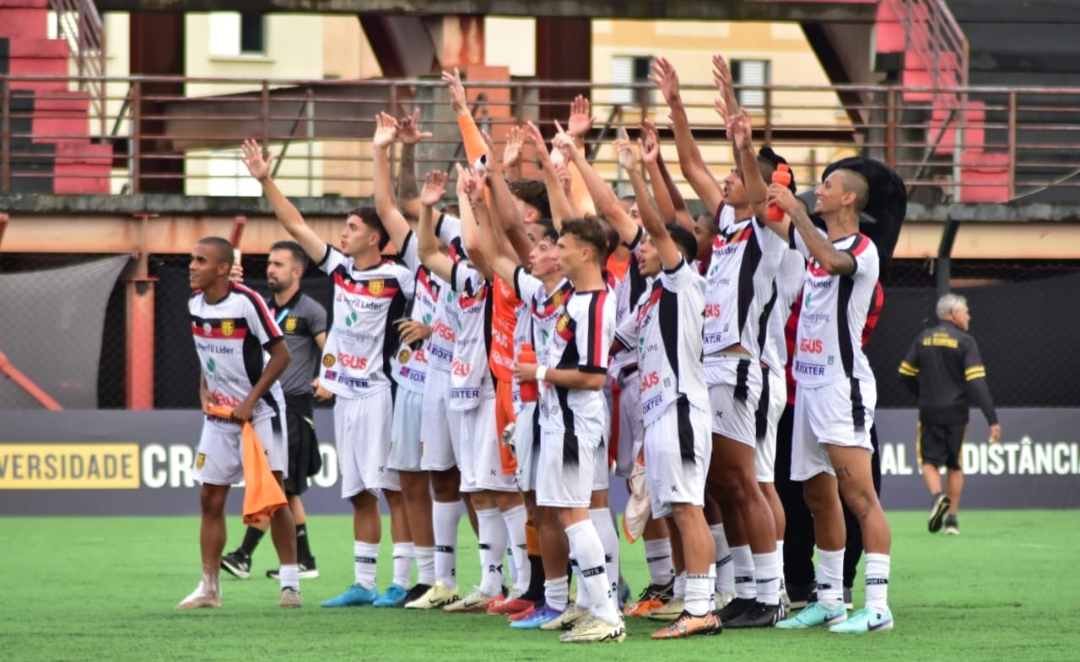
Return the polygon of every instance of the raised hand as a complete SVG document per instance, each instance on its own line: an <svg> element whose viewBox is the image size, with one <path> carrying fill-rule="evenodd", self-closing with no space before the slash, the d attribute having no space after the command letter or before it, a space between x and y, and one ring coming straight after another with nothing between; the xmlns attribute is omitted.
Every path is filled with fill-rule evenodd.
<svg viewBox="0 0 1080 662"><path fill-rule="evenodd" d="M752 125L750 115L746 109L742 108L731 118L729 126L729 131L737 149L742 150L753 150L752 141Z"/></svg>
<svg viewBox="0 0 1080 662"><path fill-rule="evenodd" d="M678 75L672 64L666 58L658 57L652 62L651 68L652 72L648 79L659 88L666 102L669 106L675 103L681 102L680 91L680 85Z"/></svg>
<svg viewBox="0 0 1080 662"><path fill-rule="evenodd" d="M502 163L505 168L509 170L519 165L522 154L522 148L525 138L523 129L514 125L510 130L502 156Z"/></svg>
<svg viewBox="0 0 1080 662"><path fill-rule="evenodd" d="M472 172L468 173L465 180L465 191L474 208L484 202L484 196L485 188L489 174L487 170L483 170L478 173Z"/></svg>
<svg viewBox="0 0 1080 662"><path fill-rule="evenodd" d="M261 182L269 178L271 173L271 167L275 157L267 153L265 157L258 143L252 139L247 139L242 146L240 159L244 164L253 178Z"/></svg>
<svg viewBox="0 0 1080 662"><path fill-rule="evenodd" d="M553 146L559 149L563 153L564 161L571 161L577 150L573 137L566 132L556 119L554 122L557 132L553 139Z"/></svg>
<svg viewBox="0 0 1080 662"><path fill-rule="evenodd" d="M712 57L713 68L713 78L728 110L729 113L734 114L738 113L739 105L733 89L733 77L729 67L726 61L721 55L717 54Z"/></svg>
<svg viewBox="0 0 1080 662"><path fill-rule="evenodd" d="M564 193L568 196L571 194L572 180L572 174L567 163L563 162L556 166L555 167L557 177Z"/></svg>
<svg viewBox="0 0 1080 662"><path fill-rule="evenodd" d="M638 166L637 159L634 153L633 147L628 139L621 138L614 141L612 144L616 152L618 161L621 167L627 170L635 170Z"/></svg>
<svg viewBox="0 0 1080 662"><path fill-rule="evenodd" d="M383 112L375 116L376 130L373 139L373 145L378 149L387 149L397 139L399 132L399 126L395 119L387 113Z"/></svg>
<svg viewBox="0 0 1080 662"><path fill-rule="evenodd" d="M442 81L447 84L452 108L457 114L469 114L465 90L461 81L459 70L455 68L452 73L447 71L442 72Z"/></svg>
<svg viewBox="0 0 1080 662"><path fill-rule="evenodd" d="M659 158L660 150L659 136L655 126L650 120L643 120L640 130L640 136L638 140L638 147L642 160L647 164L657 163Z"/></svg>
<svg viewBox="0 0 1080 662"><path fill-rule="evenodd" d="M568 120L567 131L572 138L583 138L591 129L595 119L590 113L590 101L582 95L578 95L571 104L571 112Z"/></svg>
<svg viewBox="0 0 1080 662"><path fill-rule="evenodd" d="M398 122L397 129L397 135L403 144L415 144L433 137L432 132L421 132L419 128L420 109L416 108L411 116L406 115Z"/></svg>
<svg viewBox="0 0 1080 662"><path fill-rule="evenodd" d="M447 175L440 171L436 170L427 174L424 187L421 192L420 197L421 204L430 207L434 207L443 197L446 191Z"/></svg>

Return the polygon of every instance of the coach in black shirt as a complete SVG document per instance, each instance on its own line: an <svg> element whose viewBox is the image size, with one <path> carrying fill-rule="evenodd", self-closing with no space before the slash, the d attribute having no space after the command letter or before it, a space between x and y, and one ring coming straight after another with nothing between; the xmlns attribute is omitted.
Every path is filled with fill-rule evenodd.
<svg viewBox="0 0 1080 662"><path fill-rule="evenodd" d="M999 442L1000 428L986 379L986 372L975 341L967 332L971 319L966 298L953 294L947 294L938 301L936 311L941 323L918 336L899 368L901 380L919 399L919 422L917 453L925 484L933 496L933 504L928 526L930 532L935 533L942 528L943 520L947 534L959 534L957 515L963 483L961 452L969 418L969 408L973 403L981 409L990 427L990 442ZM941 489L940 467L944 464L947 469L947 491Z"/></svg>

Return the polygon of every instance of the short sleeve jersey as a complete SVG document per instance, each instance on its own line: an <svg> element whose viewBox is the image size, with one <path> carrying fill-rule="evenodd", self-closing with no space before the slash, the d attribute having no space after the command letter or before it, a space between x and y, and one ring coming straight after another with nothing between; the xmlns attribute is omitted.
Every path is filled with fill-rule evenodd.
<svg viewBox="0 0 1080 662"><path fill-rule="evenodd" d="M772 286L785 246L783 239L767 228L762 227L754 218L736 222L733 207L723 206L718 221L720 232L714 240L710 265L706 275L707 282L704 337L704 352L707 357L738 343L755 358L760 358L760 331L763 309L772 296Z"/></svg>
<svg viewBox="0 0 1080 662"><path fill-rule="evenodd" d="M452 286L457 295L453 305L456 324L456 337L451 372L451 387L448 408L457 411L472 409L480 405L481 401L495 395L488 363L488 344L490 337L491 286L480 273L470 267L464 262L458 262L452 269Z"/></svg>
<svg viewBox="0 0 1080 662"><path fill-rule="evenodd" d="M545 365L551 368L606 374L610 347L615 332L615 301L609 289L599 291L575 292L569 299L556 320ZM541 427L547 430L564 432L567 436L599 440L605 437L607 421L607 406L602 391L562 388L546 382L542 386L540 402Z"/></svg>
<svg viewBox="0 0 1080 662"><path fill-rule="evenodd" d="M196 291L189 300L190 321L196 349L209 391L217 397L219 403L229 407L239 406L250 394L254 386L262 376L268 358L263 349L283 340L283 335L260 296L248 288L238 284L230 284L226 296L212 304L206 301L203 291ZM253 410L253 421L268 418L279 413L283 400L280 384L276 382Z"/></svg>
<svg viewBox="0 0 1080 662"><path fill-rule="evenodd" d="M836 249L850 254L855 262L855 272L849 275L831 275L812 258L800 234L792 224L790 238L792 247L799 251L808 261L801 303L792 368L793 375L799 386L820 386L844 379L875 380L862 346L862 341L879 276L879 261L877 249L871 240L863 234L855 234L832 242Z"/></svg>
<svg viewBox="0 0 1080 662"><path fill-rule="evenodd" d="M441 281L434 277L418 258L417 245L414 233L409 232L403 244L403 248L399 256L403 263L415 273L415 290L409 315L409 319L433 328L438 307L438 301L441 290ZM416 350L400 342L391 360L392 377L399 386L413 392L423 393L428 369L428 359L431 344L435 336L424 340Z"/></svg>
<svg viewBox="0 0 1080 662"><path fill-rule="evenodd" d="M515 328L515 362L522 343L531 343L537 356L538 365L547 365L548 350L551 346L550 339L554 332L555 324L565 303L574 292L569 280L563 279L550 294L546 292L542 282L529 274L520 266L515 270L514 279L515 294L522 303L518 310L517 322ZM515 405L515 413L520 413L520 383L515 379L513 385L513 398Z"/></svg>
<svg viewBox="0 0 1080 662"><path fill-rule="evenodd" d="M696 408L708 412L710 405L701 359L703 339L702 335L705 299L705 280L684 260L674 271L663 270L653 281L650 291L644 294L637 309L635 331L627 335L628 326L620 323L617 338L624 347L636 349L641 392L641 402L644 424L648 426L658 420L667 408L684 396Z"/></svg>
<svg viewBox="0 0 1080 662"><path fill-rule="evenodd" d="M775 279L775 301L771 309L766 327L766 338L761 357L762 362L766 364L771 371L783 372L788 361L785 327L796 299L801 289L806 270L804 257L796 251L786 250L782 255L780 266Z"/></svg>
<svg viewBox="0 0 1080 662"><path fill-rule="evenodd" d="M636 258L631 255L625 276L615 284L614 290L616 301L616 324L621 325L625 319L635 319L635 315L643 294L649 289L648 279L641 274ZM622 369L636 361L636 356L631 352L623 352L613 356L609 368L610 376L617 377ZM629 246L631 251L636 251L645 235L643 229L639 228L638 233Z"/></svg>
<svg viewBox="0 0 1080 662"><path fill-rule="evenodd" d="M290 396L310 396L312 392L311 382L316 373L320 351L314 337L327 331L327 317L325 309L320 303L299 291L293 298L282 306L278 306L272 296L265 301L271 315L282 331L291 355L291 361L279 380L284 394Z"/></svg>
<svg viewBox="0 0 1080 662"><path fill-rule="evenodd" d="M414 290L414 277L412 271L398 261L386 259L366 269L356 270L354 260L327 244L326 252L318 267L331 278L333 285L333 323L325 344L322 362L321 385L339 397L356 398L389 387L390 361L400 342L393 321L401 318Z"/></svg>

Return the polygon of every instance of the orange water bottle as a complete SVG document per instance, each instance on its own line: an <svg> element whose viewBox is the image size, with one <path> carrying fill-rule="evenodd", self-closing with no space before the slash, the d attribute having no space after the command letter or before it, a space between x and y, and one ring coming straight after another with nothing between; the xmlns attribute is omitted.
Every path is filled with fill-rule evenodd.
<svg viewBox="0 0 1080 662"><path fill-rule="evenodd" d="M780 163L772 175L772 183L781 185L786 187L790 185L792 178L788 164ZM784 211L774 204L769 204L767 212L767 219L772 222L779 222L783 220L785 215Z"/></svg>
<svg viewBox="0 0 1080 662"><path fill-rule="evenodd" d="M528 382L521 382L519 386L520 398L522 402L537 402L539 395L538 383L534 381ZM525 364L534 364L538 361L533 346L529 343L523 343L518 353L518 362Z"/></svg>

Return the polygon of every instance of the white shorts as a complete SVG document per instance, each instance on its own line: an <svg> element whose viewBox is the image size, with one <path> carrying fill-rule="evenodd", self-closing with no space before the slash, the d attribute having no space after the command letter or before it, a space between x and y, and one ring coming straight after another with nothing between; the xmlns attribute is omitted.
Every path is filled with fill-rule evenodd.
<svg viewBox="0 0 1080 662"><path fill-rule="evenodd" d="M644 436L643 415L641 405L641 390L635 373L625 389L621 390L619 408L619 444L617 449L615 474L628 479L632 474L635 462L642 448Z"/></svg>
<svg viewBox="0 0 1080 662"><path fill-rule="evenodd" d="M195 458L193 476L201 483L223 486L238 484L244 481L243 469L242 426L217 419L205 418ZM288 471L288 446L285 432L282 428L283 415L262 418L252 423L255 432L266 453L271 471L280 472L286 478Z"/></svg>
<svg viewBox="0 0 1080 662"><path fill-rule="evenodd" d="M456 466L457 462L452 443L452 438L448 415L448 400L450 381L450 371L430 367L426 377L420 426L421 454L421 470L426 471L446 471Z"/></svg>
<svg viewBox="0 0 1080 662"><path fill-rule="evenodd" d="M386 415L393 409L391 389L386 388L361 398L344 398L338 395L334 408L334 422L338 461L342 477L342 498L350 498L367 491L377 494L384 489L400 491L399 473L389 468L387 461L389 456L391 433L391 416Z"/></svg>
<svg viewBox="0 0 1080 662"><path fill-rule="evenodd" d="M816 387L799 386L796 390L793 424L791 470L791 481L804 481L822 473L835 474L825 444L863 448L873 452L870 435L877 395L875 382L850 379Z"/></svg>
<svg viewBox="0 0 1080 662"><path fill-rule="evenodd" d="M759 363L747 357L724 355L707 359L705 365L706 382L709 386L709 393L712 410L712 432L756 448L756 412L762 389L762 371Z"/></svg>
<svg viewBox="0 0 1080 662"><path fill-rule="evenodd" d="M645 429L644 451L646 480L648 485L653 519L672 515L672 504L684 503L699 506L704 506L705 483L712 452L710 412L693 407L684 397L668 407L656 421Z"/></svg>
<svg viewBox="0 0 1080 662"><path fill-rule="evenodd" d="M517 488L513 475L503 473L495 415L496 398L481 399L479 406L462 412L461 421L459 467L461 474L460 491L465 492L488 490L504 492L516 492Z"/></svg>
<svg viewBox="0 0 1080 662"><path fill-rule="evenodd" d="M605 477L607 460L604 446L601 440L570 436L563 431L541 430L540 452L536 480L536 500L538 505L559 508L588 508L595 485L598 465L603 468ZM603 489L608 489L606 481Z"/></svg>
<svg viewBox="0 0 1080 662"><path fill-rule="evenodd" d="M395 398L393 416L390 451L387 465L392 469L399 471L418 472L422 470L421 465L422 446L421 441L422 415L424 395L399 387Z"/></svg>
<svg viewBox="0 0 1080 662"><path fill-rule="evenodd" d="M784 372L766 369L761 398L757 413L757 445L755 457L755 469L757 481L761 483L773 483L775 479L775 461L778 424L787 403L787 384Z"/></svg>
<svg viewBox="0 0 1080 662"><path fill-rule="evenodd" d="M540 439L537 402L523 402L515 424L514 441L514 449L517 462L517 471L515 475L515 480L519 489L524 492L536 490L537 469L540 455Z"/></svg>

